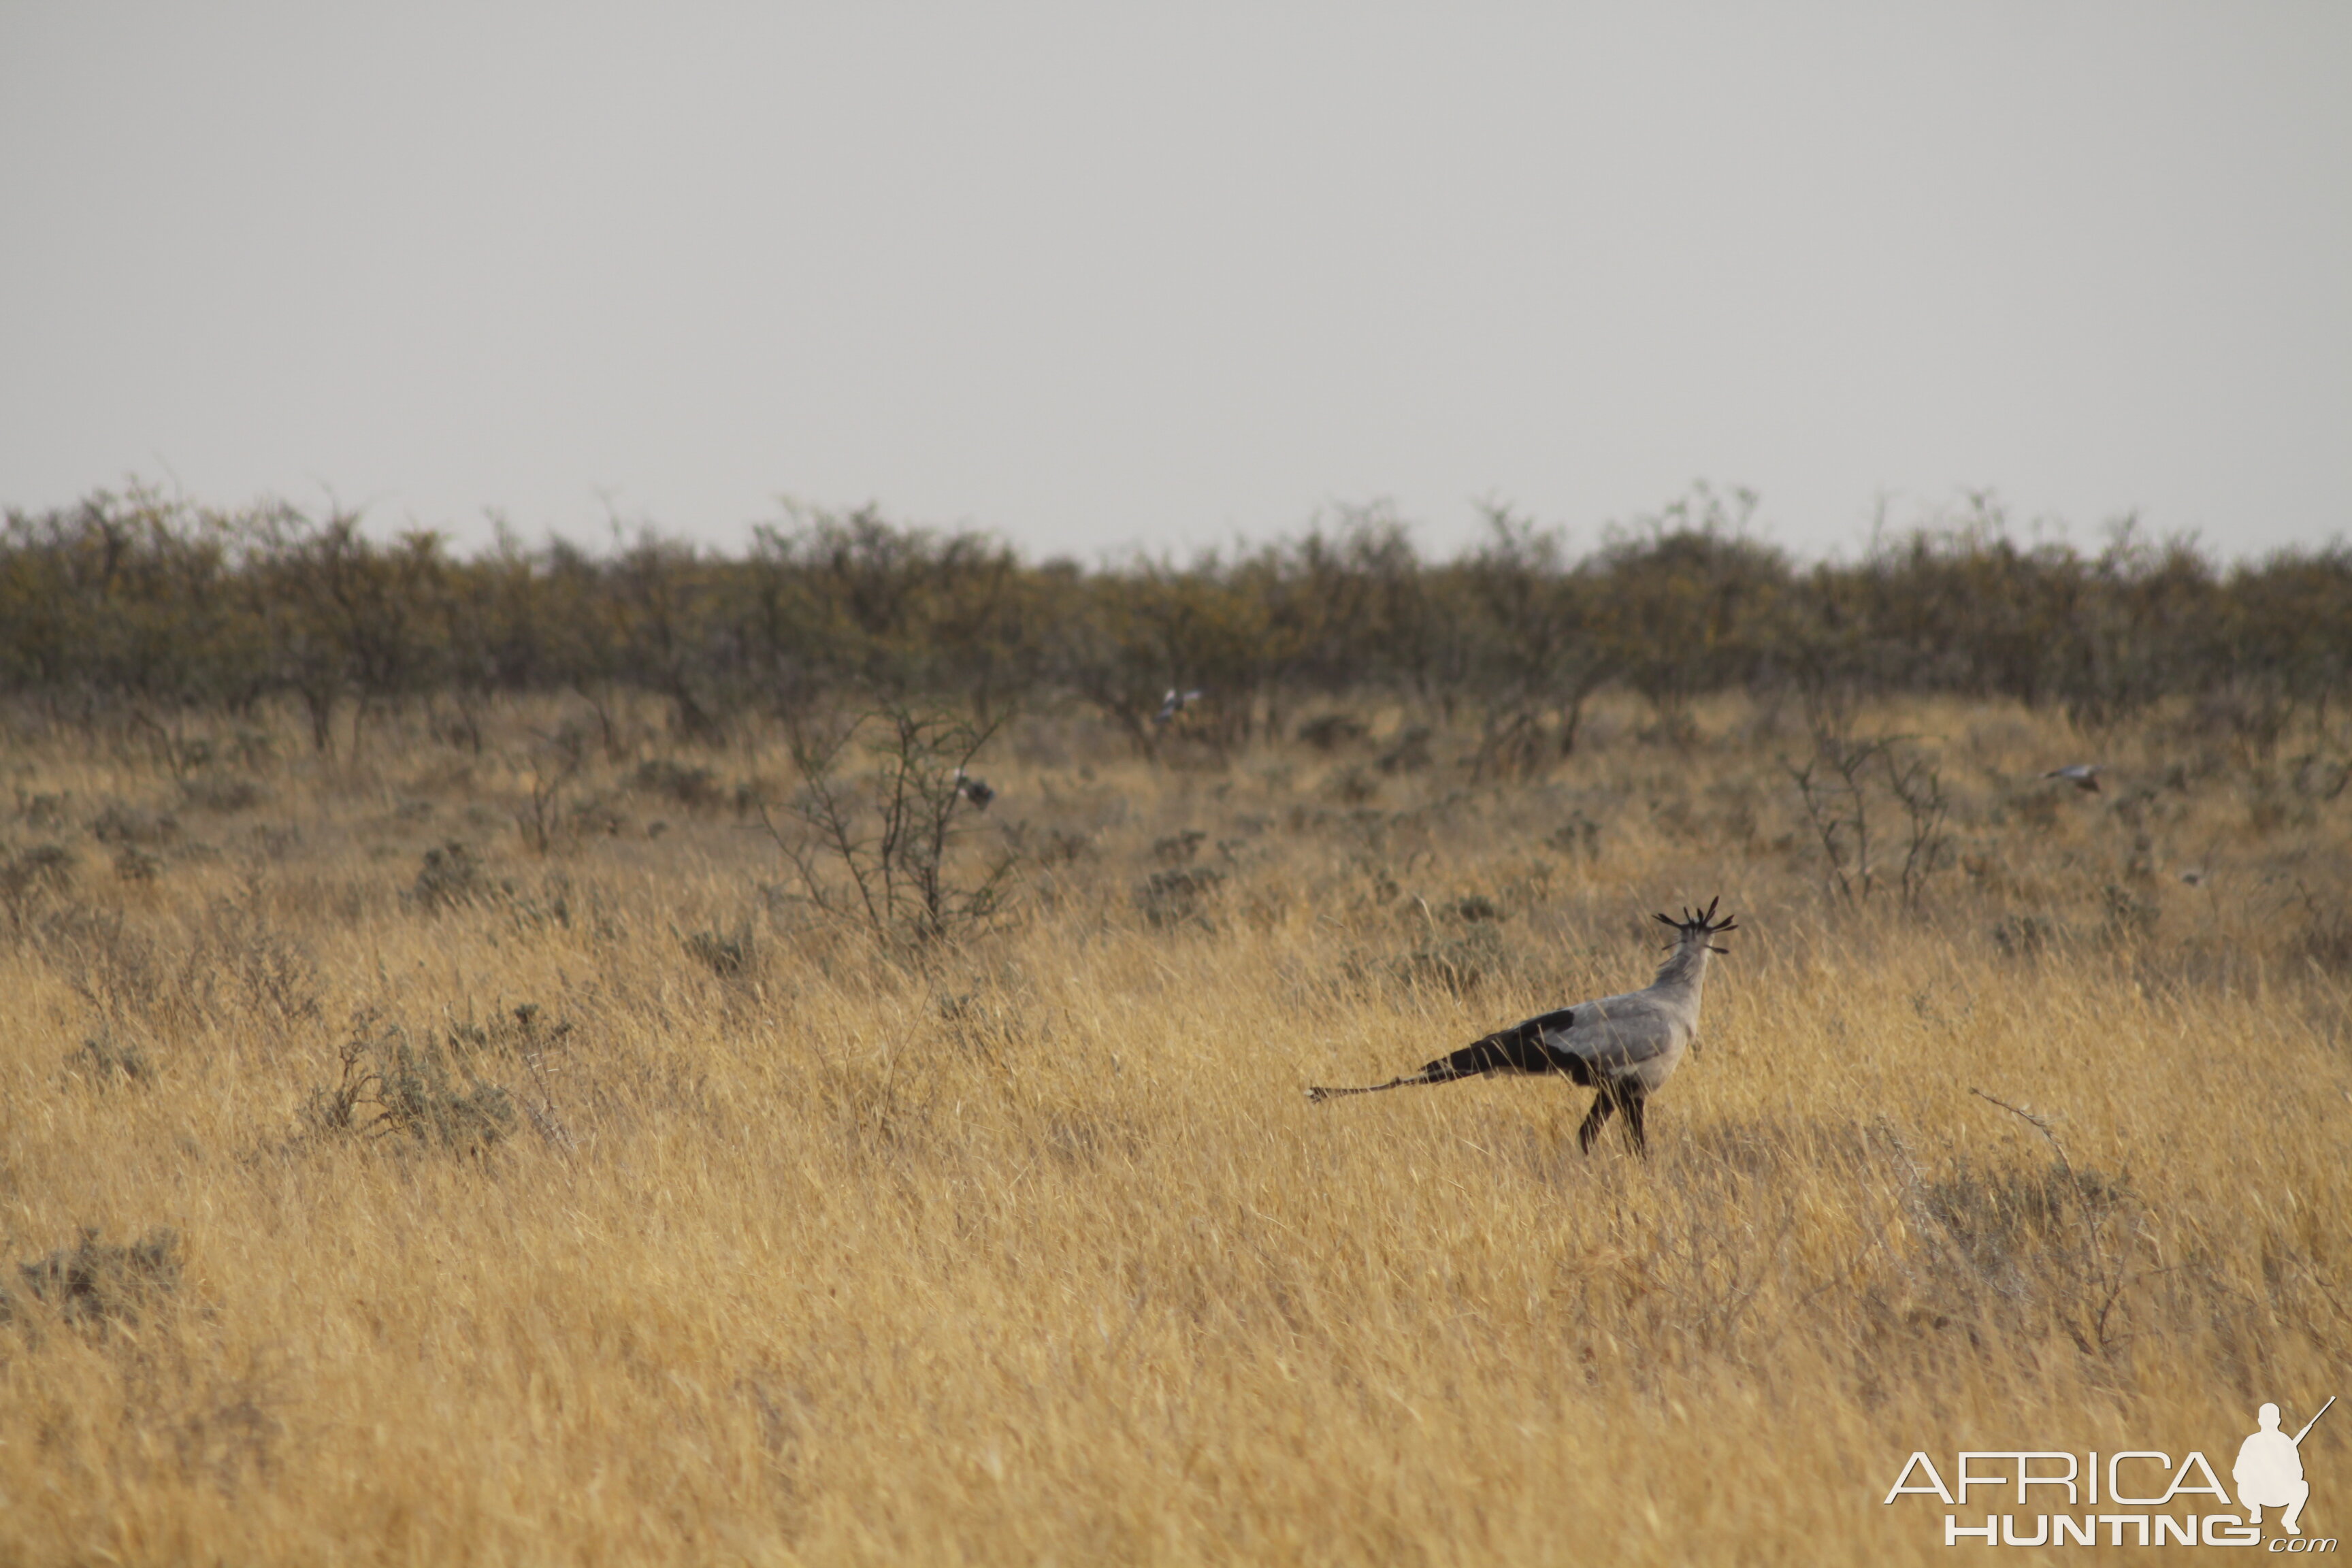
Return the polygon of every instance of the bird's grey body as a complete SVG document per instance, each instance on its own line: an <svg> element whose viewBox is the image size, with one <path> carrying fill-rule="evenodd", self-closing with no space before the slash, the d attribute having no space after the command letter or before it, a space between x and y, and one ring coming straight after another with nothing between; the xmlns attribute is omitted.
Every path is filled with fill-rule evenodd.
<svg viewBox="0 0 2352 1568"><path fill-rule="evenodd" d="M1532 1017L1384 1084L1357 1089L1309 1088L1310 1100L1496 1073L1562 1075L1599 1091L1578 1136L1587 1151L1610 1115L1621 1109L1626 1112L1628 1133L1637 1148L1645 1148L1644 1102L1669 1079L1698 1033L1704 980L1714 936L1736 928L1733 920L1713 921L1717 902L1680 921L1656 917L1678 931L1678 940L1650 985L1640 990L1591 1001Z"/></svg>

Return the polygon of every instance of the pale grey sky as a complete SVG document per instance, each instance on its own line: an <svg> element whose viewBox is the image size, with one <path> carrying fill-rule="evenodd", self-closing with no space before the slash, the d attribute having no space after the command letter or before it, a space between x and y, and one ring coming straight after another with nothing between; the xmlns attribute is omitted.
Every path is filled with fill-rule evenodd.
<svg viewBox="0 0 2352 1568"><path fill-rule="evenodd" d="M1592 536L1705 479L1758 489L1768 534L1803 552L1854 548L1881 494L1903 515L1981 486L2086 538L2124 510L2235 553L2352 530L2352 4L1498 5L143 5L0 0L0 503L44 507L140 473L211 502L340 496L387 530L416 522L479 542L484 509L588 541L617 511L730 548L782 497L999 531L1034 553L1172 549L1297 531L1323 507L1391 499L1437 551L1466 538L1482 497Z"/></svg>

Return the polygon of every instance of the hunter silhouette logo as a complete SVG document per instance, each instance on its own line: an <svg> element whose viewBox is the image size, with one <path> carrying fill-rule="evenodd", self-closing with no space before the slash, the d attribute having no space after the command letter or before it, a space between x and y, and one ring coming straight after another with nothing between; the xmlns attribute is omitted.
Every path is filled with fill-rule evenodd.
<svg viewBox="0 0 2352 1568"><path fill-rule="evenodd" d="M2257 1416L2259 1430L2244 1438L2231 1473L2251 1525L2260 1525L2264 1506L2286 1510L2279 1523L2291 1536L2303 1534L2297 1521L2310 1491L2304 1476L2299 1444L2336 1399L2333 1395L2291 1439L2280 1432L2280 1408L2273 1403L2261 1405Z"/></svg>
<svg viewBox="0 0 2352 1568"><path fill-rule="evenodd" d="M1956 1454L1950 1486L1926 1451L1913 1452L1883 1500L1888 1506L1907 1494L1931 1496L1945 1503L1944 1542L2036 1547L2098 1544L2104 1530L2109 1545L2261 1546L2272 1553L2335 1553L2336 1539L2305 1537L2300 1519L2312 1489L2305 1473L2301 1444L2336 1401L2333 1394L2291 1436L2283 1429L2280 1406L2266 1402L2258 1408L2255 1430L2241 1443L2230 1475L2238 1493L2235 1505L2205 1453L2191 1450L2178 1462L2163 1451L1966 1450ZM1963 1522L1973 1489L1994 1489L1994 1498L1974 1501L2013 1501L2017 1513L1983 1512L1981 1523ZM2263 1510L2278 1510L2277 1534L2264 1542ZM2036 1505L2064 1511L2024 1512Z"/></svg>

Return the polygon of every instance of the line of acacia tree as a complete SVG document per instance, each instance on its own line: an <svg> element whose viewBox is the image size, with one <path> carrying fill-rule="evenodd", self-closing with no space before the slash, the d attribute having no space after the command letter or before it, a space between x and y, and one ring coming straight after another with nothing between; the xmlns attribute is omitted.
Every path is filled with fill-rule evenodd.
<svg viewBox="0 0 2352 1568"><path fill-rule="evenodd" d="M576 691L601 716L629 692L657 694L683 739L719 740L741 718L839 700L956 700L985 716L1021 702L1088 704L1150 747L1161 693L1172 687L1213 693L1197 724L1227 743L1289 727L1318 701L1387 697L1481 729L1498 764L1574 747L1586 701L1612 683L1640 693L1671 733L1701 695L1736 687L1834 699L1911 691L1998 696L2063 709L2087 728L2111 724L2170 698L2194 697L2264 750L2299 716L2326 724L2352 671L2352 552L2339 545L2224 566L2188 542L2149 542L2125 525L2098 551L2016 538L1990 501L1879 543L1857 561L1802 563L1753 535L1750 496L1701 489L1579 555L1558 532L1492 508L1482 543L1449 559L1424 558L1396 517L1376 509L1344 514L1283 542L1194 558L1099 566L1026 560L991 536L895 525L874 510L792 512L731 555L648 532L603 553L514 541L461 557L434 532L378 539L348 511L316 517L282 503L215 510L137 489L44 511L8 510L0 536L0 695L68 722L296 704L321 751L396 706L429 700L465 725L501 693Z"/></svg>

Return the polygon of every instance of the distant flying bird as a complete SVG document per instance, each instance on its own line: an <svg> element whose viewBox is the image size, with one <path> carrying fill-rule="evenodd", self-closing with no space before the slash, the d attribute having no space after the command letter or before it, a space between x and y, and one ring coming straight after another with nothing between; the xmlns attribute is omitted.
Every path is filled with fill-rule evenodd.
<svg viewBox="0 0 2352 1568"><path fill-rule="evenodd" d="M2080 791L2097 792L2101 789L2096 777L2103 770L2103 764L2075 763L2052 770L2041 776L2047 778L2063 779L2074 784Z"/></svg>
<svg viewBox="0 0 2352 1568"><path fill-rule="evenodd" d="M998 792L983 781L968 775L960 768L956 775L956 791L978 809L985 811Z"/></svg>
<svg viewBox="0 0 2352 1568"><path fill-rule="evenodd" d="M1170 689L1153 720L1156 724L1164 725L1175 719L1185 708L1200 700L1206 694L1199 689L1184 691Z"/></svg>
<svg viewBox="0 0 2352 1568"><path fill-rule="evenodd" d="M1309 1101L1496 1073L1565 1075L1574 1084L1595 1088L1599 1092L1578 1131L1579 1148L1587 1152L1612 1113L1623 1110L1628 1135L1636 1151L1646 1154L1644 1115L1646 1099L1664 1085L1698 1032L1701 994L1709 953L1727 951L1712 946L1711 937L1737 929L1733 919L1713 920L1719 898L1700 913L1687 910L1680 921L1660 913L1654 918L1678 931L1676 942L1651 984L1643 990L1578 1005L1533 1017L1383 1084L1357 1088L1309 1088Z"/></svg>

